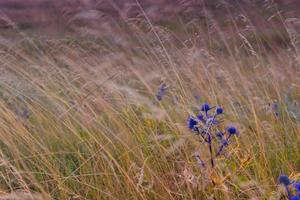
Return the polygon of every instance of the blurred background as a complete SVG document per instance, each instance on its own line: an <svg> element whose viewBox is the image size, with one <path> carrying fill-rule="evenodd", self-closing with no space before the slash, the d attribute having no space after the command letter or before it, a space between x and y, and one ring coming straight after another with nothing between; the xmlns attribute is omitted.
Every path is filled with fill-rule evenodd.
<svg viewBox="0 0 300 200"><path fill-rule="evenodd" d="M283 173L296 181L300 181L300 22L300 0L98 0L0 0L0 199L23 199L27 196L38 196L30 199L142 199L159 199L256 200L260 199L277 200L284 199L286 192L283 187L278 187L278 176ZM233 140L222 157L216 159L217 167L213 169L200 167L195 153L203 155L204 161L209 161L209 154L201 138L197 138L186 126L188 116L197 116L200 105L205 102L224 108L224 115L220 120L220 129L225 130L228 125L235 125L241 134ZM21 198L6 198L6 195L17 195ZM158 98L159 93L165 93L163 98ZM216 149L220 143L215 142Z"/></svg>
<svg viewBox="0 0 300 200"><path fill-rule="evenodd" d="M70 32L98 36L110 33L114 22L125 21L142 18L145 13L152 23L158 23L161 25L169 25L168 28L177 29L174 23L180 19L182 23L193 23L199 20L205 21L207 12L211 13L215 19L223 21L224 25L231 17L241 17L238 12L243 10L243 14L250 18L255 23L259 23L264 32L267 32L270 27L269 22L277 16L273 16L275 8L285 17L295 17L299 16L300 6L300 1L296 0L194 0L141 0L137 1L133 0L25 0L0 0L0 27L2 31L12 29L15 25L22 30L41 31L45 34L54 36L60 36ZM261 14L266 16L266 21L256 20Z"/></svg>

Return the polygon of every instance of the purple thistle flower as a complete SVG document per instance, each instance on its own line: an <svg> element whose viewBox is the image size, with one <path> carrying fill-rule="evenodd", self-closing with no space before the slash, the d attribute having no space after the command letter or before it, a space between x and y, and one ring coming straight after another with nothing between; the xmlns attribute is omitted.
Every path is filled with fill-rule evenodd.
<svg viewBox="0 0 300 200"><path fill-rule="evenodd" d="M218 129L217 124L218 126L219 122L218 116L222 114L224 112L223 108L219 106L215 107L211 107L208 103L204 103L200 108L200 114L196 116L198 117L190 116L188 119L187 127L198 134L195 135L199 135L207 145L210 157L211 168L215 168L215 160L229 144L229 140L232 135L238 134L238 132L236 128L232 126L228 127L227 129L228 135L227 133L225 138L225 131L223 132L217 131ZM220 143L219 144L219 148L215 150L213 149L215 140ZM209 113L209 112L212 108L216 108L214 114ZM196 157L196 158L200 164L204 160L199 160L199 157ZM201 122L201 126L197 126Z"/></svg>
<svg viewBox="0 0 300 200"><path fill-rule="evenodd" d="M296 182L294 185L294 187L299 193L300 191L300 182Z"/></svg>
<svg viewBox="0 0 300 200"><path fill-rule="evenodd" d="M202 111L207 113L211 108L209 104L208 103L204 103L201 108L201 112Z"/></svg>
<svg viewBox="0 0 300 200"><path fill-rule="evenodd" d="M220 142L221 144L216 154L216 157L220 156L224 148L228 146L229 143L228 142L229 137L226 139L223 138L223 140L222 138Z"/></svg>
<svg viewBox="0 0 300 200"><path fill-rule="evenodd" d="M188 119L187 126L189 129L194 130L195 130L196 125L197 127L198 121L192 116L191 115Z"/></svg>
<svg viewBox="0 0 300 200"><path fill-rule="evenodd" d="M230 135L234 135L237 134L237 129L235 127L231 126L227 128L227 130Z"/></svg>
<svg viewBox="0 0 300 200"><path fill-rule="evenodd" d="M283 174L279 176L278 180L280 184L284 185L286 191L288 195L288 198L291 199L292 197L291 193L288 187L292 182L287 175Z"/></svg>
<svg viewBox="0 0 300 200"><path fill-rule="evenodd" d="M162 83L159 87L157 92L156 95L157 100L161 101L163 98L163 97L166 93L166 91L168 87L166 83Z"/></svg>
<svg viewBox="0 0 300 200"><path fill-rule="evenodd" d="M220 146L216 154L216 157L220 156L224 148L228 146L229 144L229 140L232 135L237 134L237 129L235 127L231 126L227 128L227 130L229 134L225 140L224 135L223 133L220 133L216 136L219 136L220 140Z"/></svg>
<svg viewBox="0 0 300 200"><path fill-rule="evenodd" d="M274 101L272 104L272 109L276 117L280 116L279 115L279 105L277 101Z"/></svg>
<svg viewBox="0 0 300 200"><path fill-rule="evenodd" d="M204 120L204 116L201 114L200 114L197 116L198 120L203 121Z"/></svg>
<svg viewBox="0 0 300 200"><path fill-rule="evenodd" d="M216 110L216 115L222 114L223 113L223 109L221 107L217 107Z"/></svg>
<svg viewBox="0 0 300 200"><path fill-rule="evenodd" d="M284 185L285 186L289 186L287 185L291 184L291 180L289 179L287 175L283 174L281 175L280 175L278 179L279 183Z"/></svg>
<svg viewBox="0 0 300 200"><path fill-rule="evenodd" d="M300 200L300 197L298 196L293 196L289 199L292 200Z"/></svg>

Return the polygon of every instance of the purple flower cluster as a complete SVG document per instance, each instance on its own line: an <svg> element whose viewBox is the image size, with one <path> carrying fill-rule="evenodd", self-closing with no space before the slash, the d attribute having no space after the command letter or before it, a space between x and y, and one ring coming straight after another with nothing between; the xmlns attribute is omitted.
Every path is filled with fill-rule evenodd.
<svg viewBox="0 0 300 200"><path fill-rule="evenodd" d="M288 197L289 200L300 200L300 182L296 182L290 179L287 175L283 174L281 175L280 175L278 179L279 183L283 185L285 187ZM296 192L295 196L292 192L290 187L291 185L293 186L295 191L296 191Z"/></svg>
<svg viewBox="0 0 300 200"><path fill-rule="evenodd" d="M167 84L166 83L162 83L159 87L157 93L156 92L156 97L158 101L161 101L165 95L168 88Z"/></svg>
<svg viewBox="0 0 300 200"><path fill-rule="evenodd" d="M222 107L217 106L212 108L208 103L204 103L200 108L200 113L196 116L198 117L192 116L189 117L187 123L187 127L191 130L197 135L201 136L205 143L208 144L208 148L210 153L210 159L211 165L214 169L215 164L214 159L222 154L225 148L228 146L230 138L238 133L237 129L233 126L229 126L226 131L219 131L215 128L219 123L218 117L223 114L224 111ZM214 140L218 140L218 147L216 151L213 151L213 144Z"/></svg>

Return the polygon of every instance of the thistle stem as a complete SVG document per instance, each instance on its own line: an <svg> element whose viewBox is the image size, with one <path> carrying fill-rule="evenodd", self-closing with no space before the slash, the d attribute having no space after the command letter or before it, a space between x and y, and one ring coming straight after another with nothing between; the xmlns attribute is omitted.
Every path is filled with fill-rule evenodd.
<svg viewBox="0 0 300 200"><path fill-rule="evenodd" d="M221 145L222 146L220 146L218 151L217 152L216 157L218 157L222 152L225 146L223 142ZM227 141L225 142L228 142L231 136L230 134L225 140Z"/></svg>
<svg viewBox="0 0 300 200"><path fill-rule="evenodd" d="M211 142L212 144L211 137L211 136L208 132L208 142L210 155L210 159L212 168L214 168L215 167L213 155L212 145Z"/></svg>
<svg viewBox="0 0 300 200"><path fill-rule="evenodd" d="M219 150L217 152L216 157L218 157L221 153L224 147L223 143L219 148Z"/></svg>
<svg viewBox="0 0 300 200"><path fill-rule="evenodd" d="M288 187L289 186L285 186L286 191L288 196L288 199L290 200L292 196L290 191Z"/></svg>

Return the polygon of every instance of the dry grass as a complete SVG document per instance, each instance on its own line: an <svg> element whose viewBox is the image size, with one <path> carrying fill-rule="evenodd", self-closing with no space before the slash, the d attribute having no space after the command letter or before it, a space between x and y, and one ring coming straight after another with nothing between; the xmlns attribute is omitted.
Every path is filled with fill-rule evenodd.
<svg viewBox="0 0 300 200"><path fill-rule="evenodd" d="M277 185L277 176L284 172L298 179L300 167L300 134L299 113L300 87L298 35L296 25L283 18L276 22L284 31L277 33L275 25L272 30L276 36L259 32L259 25L254 25L243 15L244 25L237 25L233 18L229 26L223 27L207 12L206 25L193 24L181 25L178 31L171 31L161 26L152 24L149 18L132 20L115 25L113 35L99 38L85 38L71 37L58 40L35 40L19 32L22 39L11 41L1 37L0 114L0 189L4 199L18 199L20 195L30 199L280 199L282 192ZM224 124L233 123L239 128L241 134L226 152L227 158L217 159L217 169L206 173L199 168L193 154L201 146L196 138L186 129L186 118L203 101L224 106ZM156 90L163 81L169 85L166 97L159 103L155 98ZM271 105L276 101L279 106L279 117L275 116ZM200 101L194 99L195 94L201 96ZM216 184L211 184L212 178Z"/></svg>

